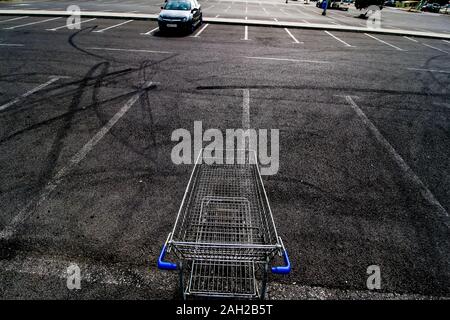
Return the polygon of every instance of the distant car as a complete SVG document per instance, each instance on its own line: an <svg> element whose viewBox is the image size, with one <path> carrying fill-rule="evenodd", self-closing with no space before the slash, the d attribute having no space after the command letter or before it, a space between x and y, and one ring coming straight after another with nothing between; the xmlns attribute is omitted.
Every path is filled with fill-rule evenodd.
<svg viewBox="0 0 450 320"><path fill-rule="evenodd" d="M428 3L424 6L423 6L421 10L425 12L428 12L439 13L441 6L439 4L435 3L432 4Z"/></svg>
<svg viewBox="0 0 450 320"><path fill-rule="evenodd" d="M448 4L443 6L442 6L439 11L439 13L444 14L450 14L450 4Z"/></svg>
<svg viewBox="0 0 450 320"><path fill-rule="evenodd" d="M316 7L321 8L322 8L322 4L324 0L317 0L316 5ZM331 6L331 4L329 0L327 3L327 8L330 8Z"/></svg>
<svg viewBox="0 0 450 320"><path fill-rule="evenodd" d="M350 5L353 2L350 0L334 0L330 1L327 1L327 8L334 9L338 9L347 11L349 9ZM322 8L322 4L324 0L317 0L316 5L316 7L321 8Z"/></svg>
<svg viewBox="0 0 450 320"><path fill-rule="evenodd" d="M158 17L158 23L160 32L165 32L172 29L176 30L180 30L188 32L193 32L197 26L199 26L202 22L202 13L200 4L195 0L167 0L161 8L161 11Z"/></svg>
<svg viewBox="0 0 450 320"><path fill-rule="evenodd" d="M331 4L330 8L335 9L343 10L348 11L351 3L351 0L334 0L336 1L332 1Z"/></svg>
<svg viewBox="0 0 450 320"><path fill-rule="evenodd" d="M384 6L389 7L395 7L396 5L396 0L388 0L384 2Z"/></svg>

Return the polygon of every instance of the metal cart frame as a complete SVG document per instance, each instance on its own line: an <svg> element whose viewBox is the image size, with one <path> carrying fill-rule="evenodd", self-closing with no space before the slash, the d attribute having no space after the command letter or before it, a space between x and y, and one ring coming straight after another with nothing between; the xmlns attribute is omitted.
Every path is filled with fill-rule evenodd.
<svg viewBox="0 0 450 320"><path fill-rule="evenodd" d="M278 235L260 173L255 152L250 150L233 150L233 157L236 151L237 158L233 158L233 164L217 164L212 162L210 158L203 158L203 148L198 156L189 180L172 232L168 236L158 259L158 268L165 270L179 270L180 288L183 298L190 296L206 297L261 298L265 297L269 265L277 253L284 258L285 265L271 268L273 274L286 274L290 272L291 265L287 252L281 239ZM179 263L164 262L166 254L173 251ZM223 150L227 155L230 150Z"/></svg>

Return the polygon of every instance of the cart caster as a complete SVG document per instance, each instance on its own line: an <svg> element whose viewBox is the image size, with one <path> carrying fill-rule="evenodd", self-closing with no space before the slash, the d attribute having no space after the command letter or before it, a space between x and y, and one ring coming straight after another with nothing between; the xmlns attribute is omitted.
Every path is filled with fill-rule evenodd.
<svg viewBox="0 0 450 320"><path fill-rule="evenodd" d="M182 262L180 262L178 263L179 277L179 294L183 301L187 300L186 299L186 297L184 287L184 281L183 270L183 266Z"/></svg>

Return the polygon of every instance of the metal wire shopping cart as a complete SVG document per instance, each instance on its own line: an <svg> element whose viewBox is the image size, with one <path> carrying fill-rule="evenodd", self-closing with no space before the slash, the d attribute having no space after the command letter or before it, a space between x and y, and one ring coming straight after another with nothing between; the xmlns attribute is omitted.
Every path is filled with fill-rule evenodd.
<svg viewBox="0 0 450 320"><path fill-rule="evenodd" d="M180 287L183 297L192 296L249 298L264 298L266 287L269 265L277 253L284 258L285 266L271 268L271 272L277 274L286 274L290 272L291 266L286 250L280 237L278 237L271 211L260 173L255 151L233 150L233 161L225 161L221 164L213 163L212 158L204 157L202 149L197 159L182 201L173 230L169 235L163 247L158 260L158 269L179 270ZM164 262L166 253L173 251L179 263ZM229 150L223 150L229 160Z"/></svg>

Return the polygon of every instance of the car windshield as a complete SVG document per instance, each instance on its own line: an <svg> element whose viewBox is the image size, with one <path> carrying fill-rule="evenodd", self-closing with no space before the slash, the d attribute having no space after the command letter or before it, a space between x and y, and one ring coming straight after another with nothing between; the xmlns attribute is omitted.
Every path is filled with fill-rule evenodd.
<svg viewBox="0 0 450 320"><path fill-rule="evenodd" d="M167 2L164 7L165 10L186 10L186 11L191 9L191 6L189 2L175 1L170 1L172 2Z"/></svg>

